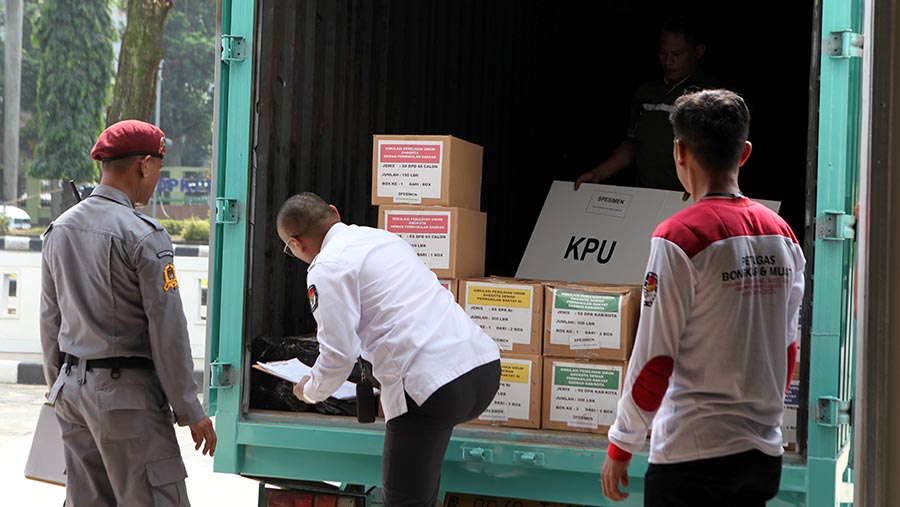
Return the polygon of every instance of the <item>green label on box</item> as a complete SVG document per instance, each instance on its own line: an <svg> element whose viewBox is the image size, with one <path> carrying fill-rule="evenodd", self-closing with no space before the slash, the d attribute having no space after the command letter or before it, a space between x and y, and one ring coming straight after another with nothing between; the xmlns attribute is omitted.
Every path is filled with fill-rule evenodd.
<svg viewBox="0 0 900 507"><path fill-rule="evenodd" d="M565 366L556 366L554 369L554 383L559 386L591 388L592 389L618 390L620 385L620 371L612 369L604 370L593 368L580 368Z"/></svg>
<svg viewBox="0 0 900 507"><path fill-rule="evenodd" d="M621 295L612 295L578 292L569 292L558 289L555 292L555 308L563 310L569 310L584 311L602 313L619 313Z"/></svg>

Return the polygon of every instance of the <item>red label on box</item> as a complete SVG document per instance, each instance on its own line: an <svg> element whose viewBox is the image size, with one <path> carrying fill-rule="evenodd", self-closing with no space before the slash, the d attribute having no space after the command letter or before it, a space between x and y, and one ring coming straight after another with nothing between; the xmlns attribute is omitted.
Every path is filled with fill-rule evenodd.
<svg viewBox="0 0 900 507"><path fill-rule="evenodd" d="M441 144L391 144L383 143L380 147L380 163L418 163L439 164L441 161Z"/></svg>
<svg viewBox="0 0 900 507"><path fill-rule="evenodd" d="M449 234L449 216L445 215L403 215L391 214L387 216L387 225L386 230L398 234Z"/></svg>

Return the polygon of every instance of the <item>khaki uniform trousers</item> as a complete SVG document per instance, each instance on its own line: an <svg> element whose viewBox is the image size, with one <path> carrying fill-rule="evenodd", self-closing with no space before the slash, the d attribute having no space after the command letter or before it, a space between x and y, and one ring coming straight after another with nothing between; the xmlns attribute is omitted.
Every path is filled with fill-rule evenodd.
<svg viewBox="0 0 900 507"><path fill-rule="evenodd" d="M184 480L187 476L174 430L174 418L155 371L138 369L122 369L117 379L109 368L96 368L86 372L86 361L70 369L64 366L51 392L51 402L55 401L55 411L61 427L67 472L66 507L178 507L189 506Z"/></svg>

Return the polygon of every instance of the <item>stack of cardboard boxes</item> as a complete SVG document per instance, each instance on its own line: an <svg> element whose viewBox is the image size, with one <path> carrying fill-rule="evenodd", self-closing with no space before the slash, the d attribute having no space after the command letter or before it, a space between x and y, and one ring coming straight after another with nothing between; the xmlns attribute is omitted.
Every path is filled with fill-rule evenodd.
<svg viewBox="0 0 900 507"><path fill-rule="evenodd" d="M615 416L616 405L620 397L639 316L639 291L637 287L546 282L493 277L460 280L458 284L459 304L497 343L501 350L502 373L500 390L492 405L473 423L525 428L606 433Z"/></svg>
<svg viewBox="0 0 900 507"><path fill-rule="evenodd" d="M486 227L486 215L480 211L483 147L449 136L397 136L375 135L373 145L373 171L372 204L379 206L378 227L397 234L409 243L423 261L438 277L449 290L454 291L454 280L462 277L483 276Z"/></svg>
<svg viewBox="0 0 900 507"><path fill-rule="evenodd" d="M378 226L405 239L469 315L500 346L502 369L501 387L492 405L473 423L536 429L540 428L605 433L612 422L623 385L637 324L640 296L638 287L573 284L492 277L483 279L486 226L486 215L480 211L482 164L482 147L450 136L374 136L372 204L379 206Z"/></svg>

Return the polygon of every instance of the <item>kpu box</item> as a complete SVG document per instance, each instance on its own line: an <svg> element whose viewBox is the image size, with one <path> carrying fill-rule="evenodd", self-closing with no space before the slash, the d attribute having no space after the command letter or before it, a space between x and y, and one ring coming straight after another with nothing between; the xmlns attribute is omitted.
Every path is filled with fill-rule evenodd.
<svg viewBox="0 0 900 507"><path fill-rule="evenodd" d="M501 357L501 373L500 388L491 405L476 419L470 422L477 424L486 424L510 427L538 429L541 422L542 359L540 356L517 355L503 353Z"/></svg>
<svg viewBox="0 0 900 507"><path fill-rule="evenodd" d="M587 432L606 435L610 426L614 422L618 403L624 384L628 363L622 362L547 357L545 361L543 372L544 380L542 419L542 429Z"/></svg>
<svg viewBox="0 0 900 507"><path fill-rule="evenodd" d="M429 269L433 271L439 279L447 279L484 276L485 239L486 235L486 215L481 212L455 207L391 206L380 206L379 211L378 227L396 234L410 244Z"/></svg>
<svg viewBox="0 0 900 507"><path fill-rule="evenodd" d="M539 282L497 277L464 279L459 281L459 304L466 312L498 345L502 351L517 354L540 355L542 351L543 337L543 284Z"/></svg>
<svg viewBox="0 0 900 507"><path fill-rule="evenodd" d="M483 147L449 136L375 135L373 142L373 172L372 201L373 205L411 204L435 206L453 206L480 211Z"/></svg>
<svg viewBox="0 0 900 507"><path fill-rule="evenodd" d="M610 286L586 284L547 284L545 292L544 342L543 354L549 356L627 361L630 356L636 332L640 310L640 288L636 286Z"/></svg>

